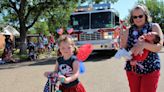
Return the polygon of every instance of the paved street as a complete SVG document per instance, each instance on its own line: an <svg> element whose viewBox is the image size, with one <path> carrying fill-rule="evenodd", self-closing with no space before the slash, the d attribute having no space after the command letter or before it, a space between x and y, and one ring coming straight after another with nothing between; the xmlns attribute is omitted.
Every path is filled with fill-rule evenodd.
<svg viewBox="0 0 164 92"><path fill-rule="evenodd" d="M85 63L86 70L85 74L81 75L80 78L81 81L84 85L87 91L88 92L129 92L128 84L125 73L124 68L124 63L125 65L124 59L118 60L115 59L109 55L104 56L104 54L95 54L97 55L92 55ZM42 60L35 62L25 62L21 63L4 65L0 65L0 92L42 92L46 79L43 75L44 71L54 70L52 69L56 66L52 63L55 63L55 58L47 60ZM161 58L161 67L162 65L161 74L158 90L157 92L163 92L164 88L164 48L159 54Z"/></svg>

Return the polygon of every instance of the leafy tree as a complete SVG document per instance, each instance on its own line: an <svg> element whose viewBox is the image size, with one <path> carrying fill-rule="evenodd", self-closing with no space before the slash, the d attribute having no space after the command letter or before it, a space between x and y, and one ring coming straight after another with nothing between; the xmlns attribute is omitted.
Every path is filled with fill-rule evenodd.
<svg viewBox="0 0 164 92"><path fill-rule="evenodd" d="M49 9L45 15L47 19L49 30L49 31L54 32L56 32L54 31L58 28L66 28L68 26L68 22L70 18L70 13L74 11L74 10L77 6L78 5L74 4L75 3L71 1L67 3L67 6L58 5L60 6L57 8Z"/></svg>
<svg viewBox="0 0 164 92"><path fill-rule="evenodd" d="M57 8L59 4L60 5L61 5L65 6L69 0L2 0L0 1L0 5L2 8L0 9L0 13L1 12L3 13L5 17L3 18L9 23L18 25L20 33L21 42L20 47L21 47L20 49L20 53L24 53L22 52L26 51L26 43L25 45L26 39L26 34L29 28L31 28L35 23L38 19L40 15L48 9L51 8ZM78 1L76 0L71 0L76 2Z"/></svg>
<svg viewBox="0 0 164 92"><path fill-rule="evenodd" d="M41 32L46 35L48 35L49 34L48 27L47 23L43 21L44 22L36 22L33 27L33 29L34 29L36 34L40 33Z"/></svg>
<svg viewBox="0 0 164 92"><path fill-rule="evenodd" d="M143 4L147 6L147 7L150 12L151 18L152 16L152 21L160 24L161 28L164 29L164 4L163 0L158 1L160 0L139 0L138 2L139 4Z"/></svg>

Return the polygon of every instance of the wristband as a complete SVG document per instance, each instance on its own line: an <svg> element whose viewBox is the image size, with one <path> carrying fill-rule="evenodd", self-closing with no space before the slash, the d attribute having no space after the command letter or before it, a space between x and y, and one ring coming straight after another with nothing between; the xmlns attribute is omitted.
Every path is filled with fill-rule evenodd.
<svg viewBox="0 0 164 92"><path fill-rule="evenodd" d="M61 80L61 83L64 83L65 79L66 78L61 78L60 82Z"/></svg>

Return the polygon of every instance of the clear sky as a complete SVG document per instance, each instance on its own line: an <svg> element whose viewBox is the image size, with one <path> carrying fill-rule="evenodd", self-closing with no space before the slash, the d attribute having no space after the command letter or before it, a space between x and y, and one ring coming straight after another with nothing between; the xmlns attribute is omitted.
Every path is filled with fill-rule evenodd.
<svg viewBox="0 0 164 92"><path fill-rule="evenodd" d="M116 3L111 5L111 7L115 9L119 12L120 16L121 20L122 19L129 15L129 10L132 9L138 0L118 0L118 2L116 2ZM164 1L164 0L157 0L160 1Z"/></svg>
<svg viewBox="0 0 164 92"><path fill-rule="evenodd" d="M118 0L118 2L116 2L116 3L111 5L112 8L116 9L119 13L121 19L122 19L129 15L129 10L132 9L135 4L138 0Z"/></svg>

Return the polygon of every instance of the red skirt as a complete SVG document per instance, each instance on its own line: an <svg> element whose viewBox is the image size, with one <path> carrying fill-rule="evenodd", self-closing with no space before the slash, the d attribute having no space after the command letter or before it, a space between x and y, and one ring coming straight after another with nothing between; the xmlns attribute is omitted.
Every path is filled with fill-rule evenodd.
<svg viewBox="0 0 164 92"><path fill-rule="evenodd" d="M62 92L86 92L82 84L79 82L77 85L70 87L67 88L61 85L59 88Z"/></svg>

